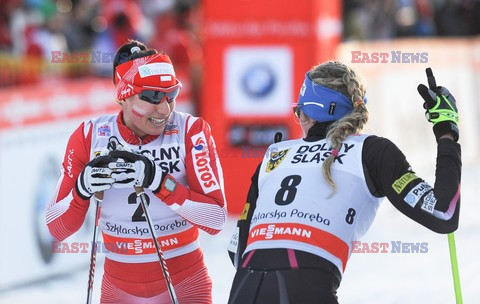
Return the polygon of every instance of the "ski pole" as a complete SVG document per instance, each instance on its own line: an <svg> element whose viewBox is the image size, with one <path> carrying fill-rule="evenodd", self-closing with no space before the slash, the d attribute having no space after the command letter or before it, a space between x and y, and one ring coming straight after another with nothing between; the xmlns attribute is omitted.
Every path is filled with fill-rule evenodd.
<svg viewBox="0 0 480 304"><path fill-rule="evenodd" d="M96 203L95 219L95 223L93 237L90 262L89 275L87 294L87 304L90 304L92 300L93 289L94 277L95 273L96 255L97 247L98 233L99 221L100 217L101 205L104 196L104 192L103 191L99 192L96 192L94 196Z"/></svg>
<svg viewBox="0 0 480 304"><path fill-rule="evenodd" d="M153 226L152 222L147 206L146 200L144 196L146 195L142 187L135 187L136 196L140 198L140 202L144 211L145 217L149 227L150 232L152 236L161 267L166 283L167 287L172 303L173 304L178 304L178 299L175 292L169 272L166 263L164 256L163 258L163 253L159 244L155 230Z"/></svg>
<svg viewBox="0 0 480 304"><path fill-rule="evenodd" d="M462 298L460 280L458 266L456 253L456 249L454 237L454 232L448 234L448 238L450 258L453 278L456 302L458 304L463 304ZM432 68L426 68L426 72L429 88L437 94L437 88L436 81L433 75Z"/></svg>
<svg viewBox="0 0 480 304"><path fill-rule="evenodd" d="M452 271L455 292L456 304L463 304L462 297L460 281L458 266L456 253L456 249L454 237L454 233L453 232L448 234L449 249Z"/></svg>

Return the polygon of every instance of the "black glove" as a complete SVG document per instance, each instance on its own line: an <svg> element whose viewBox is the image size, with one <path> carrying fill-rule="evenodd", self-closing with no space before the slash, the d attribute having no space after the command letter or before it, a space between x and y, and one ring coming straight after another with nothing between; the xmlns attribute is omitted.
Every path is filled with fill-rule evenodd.
<svg viewBox="0 0 480 304"><path fill-rule="evenodd" d="M115 180L113 185L115 188L138 187L148 188L155 193L159 191L162 182L164 178L164 173L160 170L158 170L150 153L143 154L139 154L122 150L110 151L109 156L118 160L109 164L109 168L114 170L111 175L114 180Z"/></svg>
<svg viewBox="0 0 480 304"><path fill-rule="evenodd" d="M417 90L425 102L423 105L426 110L425 114L428 121L433 123L433 130L437 141L442 136L449 133L453 135L455 141L458 141L459 136L458 121L459 120L458 111L456 105L456 100L446 88L439 86L433 89L428 89L425 85L421 84L417 86Z"/></svg>
<svg viewBox="0 0 480 304"><path fill-rule="evenodd" d="M106 155L102 156L99 156L87 163L77 179L76 186L76 190L79 195L82 199L89 199L94 193L99 192L110 189L115 180L109 175L113 172L108 166L113 160L110 156Z"/></svg>

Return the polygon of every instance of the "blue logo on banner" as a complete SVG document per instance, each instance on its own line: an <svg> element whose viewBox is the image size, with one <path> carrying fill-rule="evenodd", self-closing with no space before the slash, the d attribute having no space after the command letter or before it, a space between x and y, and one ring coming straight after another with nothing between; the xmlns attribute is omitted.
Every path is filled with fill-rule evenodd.
<svg viewBox="0 0 480 304"><path fill-rule="evenodd" d="M266 96L271 93L274 88L276 84L276 79L274 74L272 70L268 65L264 64L257 64L247 69L245 73L242 78L242 87L247 94L248 95L254 98L262 98Z"/></svg>

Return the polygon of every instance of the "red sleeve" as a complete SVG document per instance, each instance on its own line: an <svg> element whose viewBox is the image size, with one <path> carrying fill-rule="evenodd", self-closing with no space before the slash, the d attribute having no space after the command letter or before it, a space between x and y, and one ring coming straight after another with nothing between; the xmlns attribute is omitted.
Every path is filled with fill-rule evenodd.
<svg viewBox="0 0 480 304"><path fill-rule="evenodd" d="M227 214L224 194L222 169L218 157L209 124L201 118L197 118L189 117L189 119L197 119L190 128L186 128L185 142L186 156L185 160L186 166L186 174L188 183L188 187L179 183L178 182L174 192L166 196L162 195L163 191L155 194L160 198L176 212L191 223L210 234L215 234L223 229Z"/></svg>
<svg viewBox="0 0 480 304"><path fill-rule="evenodd" d="M92 134L92 125L89 121L88 123L82 123L74 132L71 136L68 142L60 175L54 195L46 210L46 222L52 236L61 241L76 232L82 225L89 207L89 200L83 200L77 193L75 189L75 185L77 178L89 160Z"/></svg>

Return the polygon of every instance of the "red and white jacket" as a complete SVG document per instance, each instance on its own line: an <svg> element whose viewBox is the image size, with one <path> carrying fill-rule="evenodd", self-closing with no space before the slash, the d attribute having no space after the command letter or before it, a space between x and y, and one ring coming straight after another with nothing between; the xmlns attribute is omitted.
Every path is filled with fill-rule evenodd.
<svg viewBox="0 0 480 304"><path fill-rule="evenodd" d="M46 211L46 221L52 235L58 240L64 240L80 228L85 218L90 202L81 198L75 189L76 180L86 164L106 146L110 137L115 136L134 151L150 151L155 158L157 169L167 173L177 181L177 187L173 193L162 199L146 188L145 192L149 200L149 211L166 259L179 257L199 250L198 238L198 227L210 234L216 234L223 228L227 214L224 194L222 170L208 123L201 118L178 112L172 112L163 134L159 136L150 136L140 139L122 123L122 111L117 115L106 115L82 123L71 136L67 146L61 173L54 196ZM112 261L122 263L148 263L158 261L142 208L137 201L133 189L112 189L105 191L101 211L100 224L106 249L111 251L106 256Z"/></svg>

